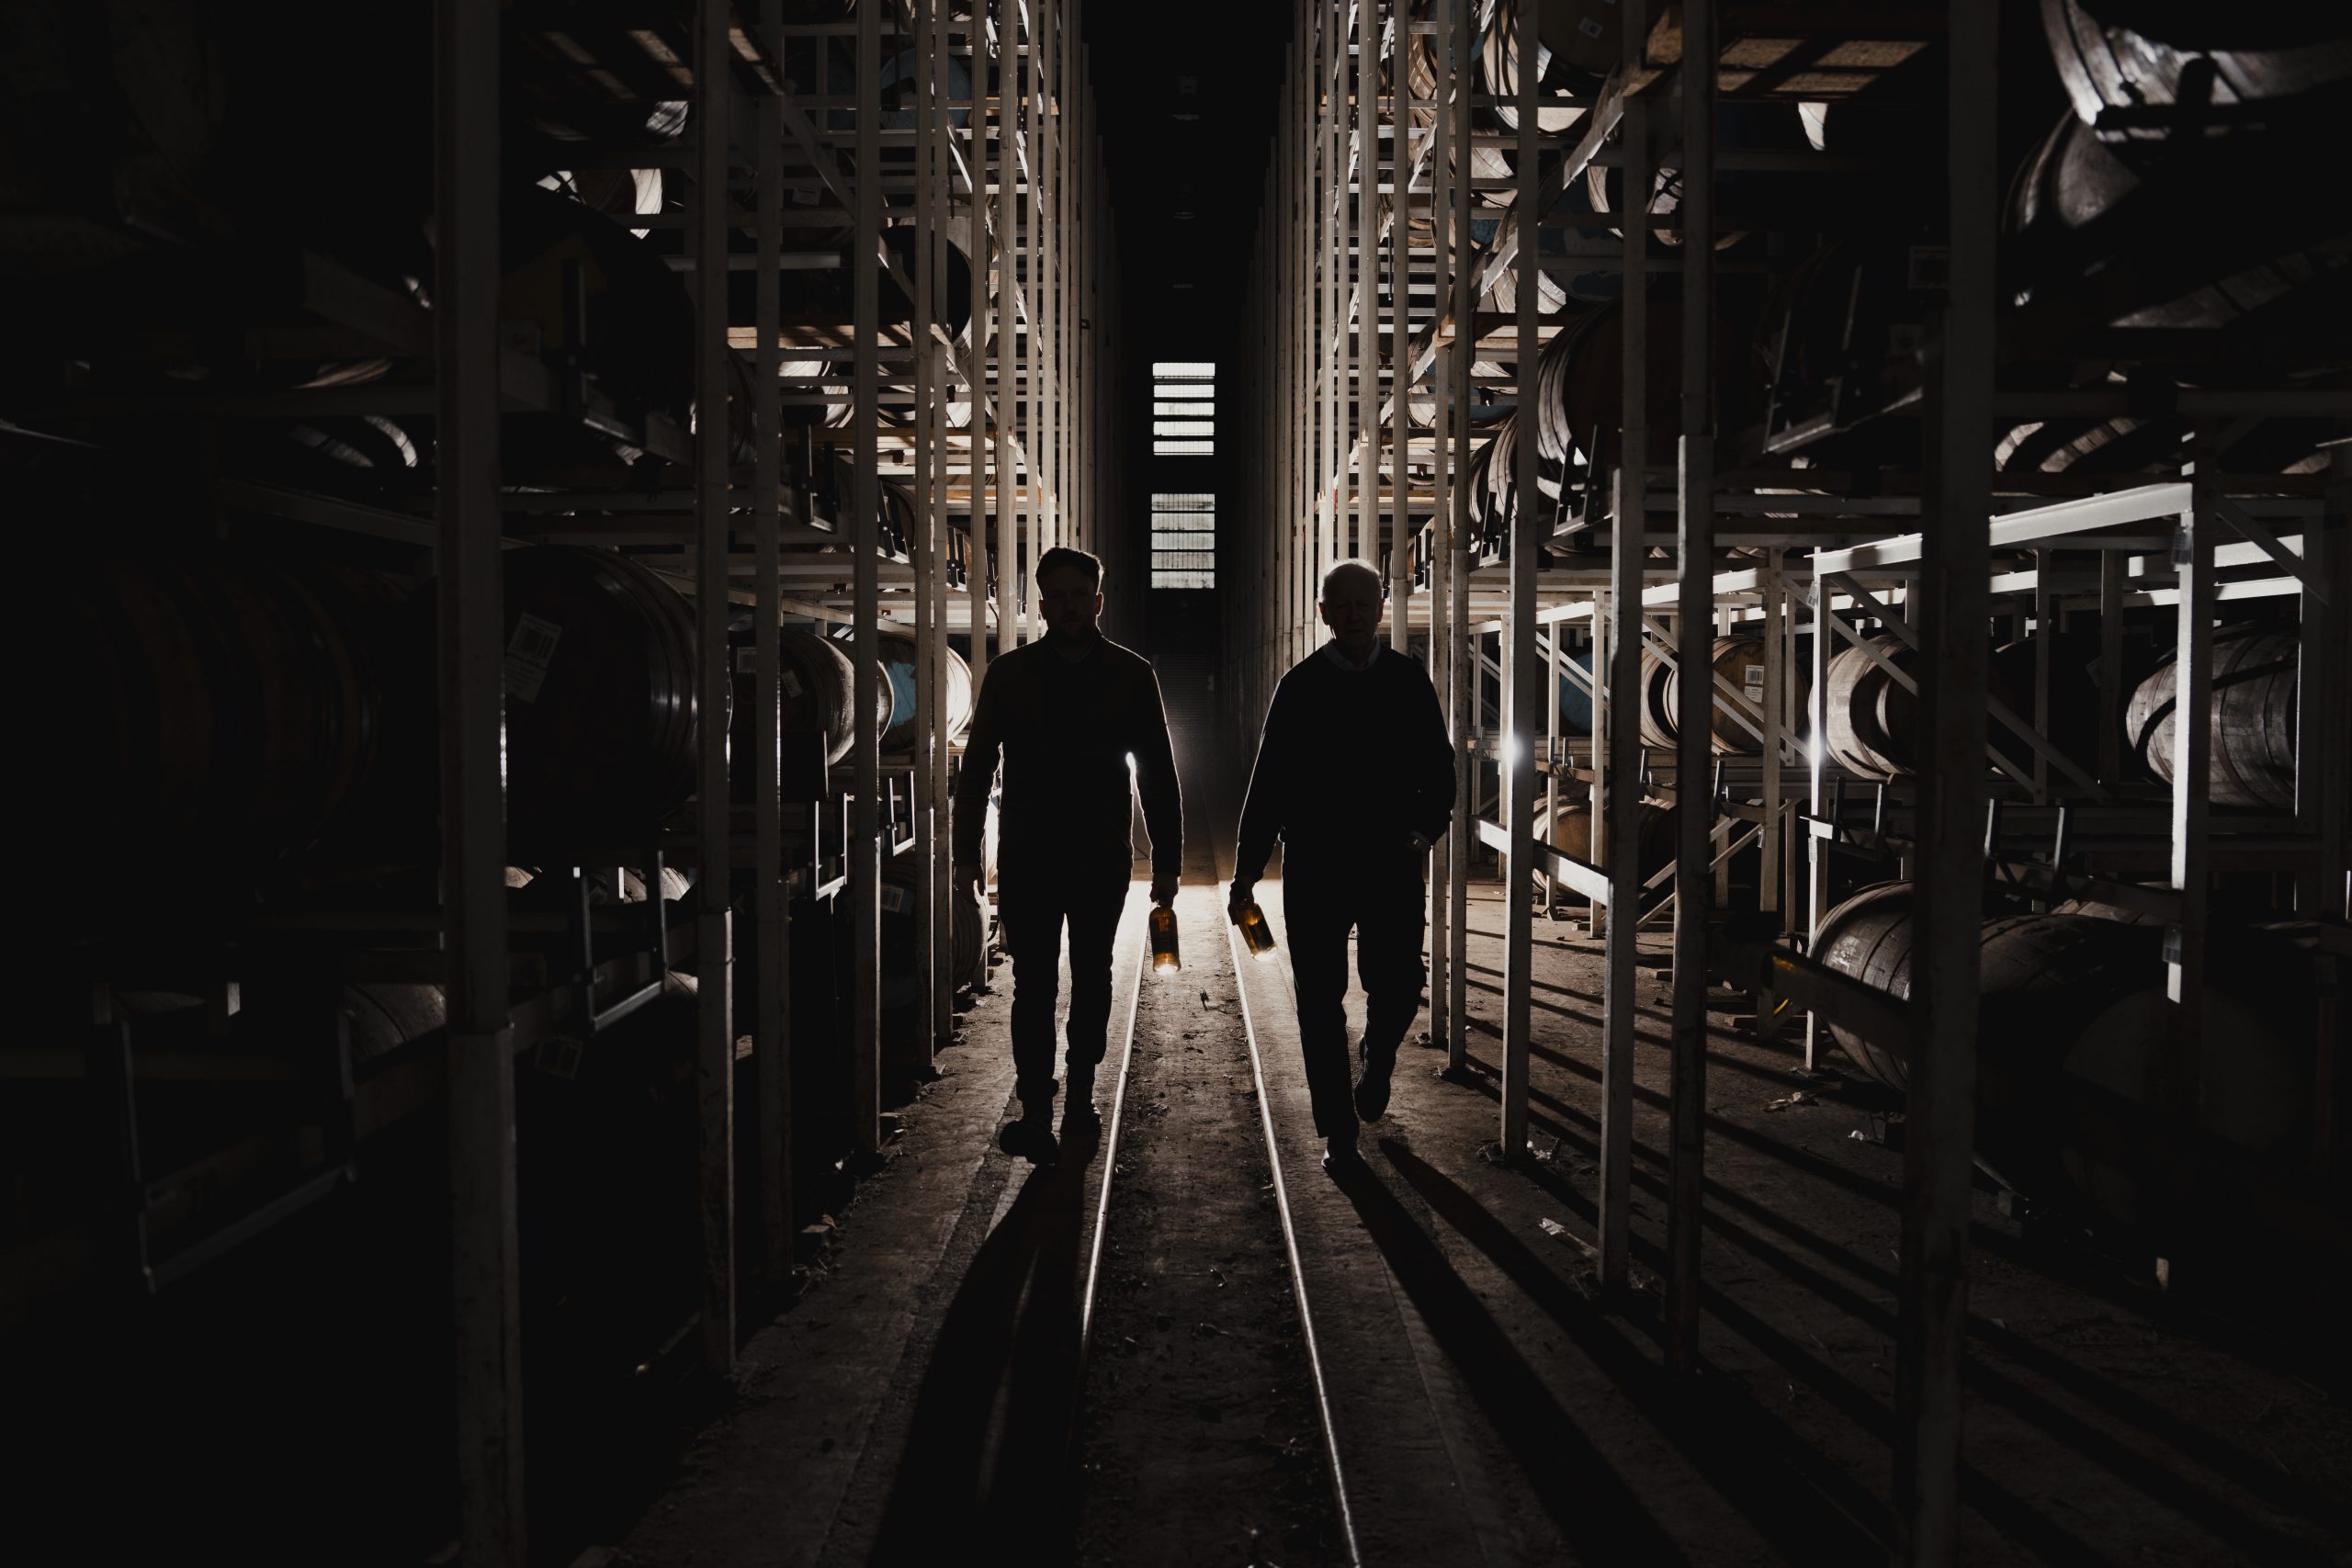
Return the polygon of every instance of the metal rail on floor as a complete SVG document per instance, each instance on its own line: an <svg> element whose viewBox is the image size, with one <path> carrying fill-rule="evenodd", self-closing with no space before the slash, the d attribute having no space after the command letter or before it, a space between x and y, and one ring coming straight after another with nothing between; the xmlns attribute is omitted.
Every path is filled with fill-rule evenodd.
<svg viewBox="0 0 2352 1568"><path fill-rule="evenodd" d="M1238 926L1227 924L1228 953L1234 965L1235 985L1249 1048L1256 1094L1300 1327L1313 1379L1317 1409L1349 1562L1360 1568L1362 1560L1300 1259L1274 1127L1266 1078L1243 976L1246 971Z"/></svg>
<svg viewBox="0 0 2352 1568"><path fill-rule="evenodd" d="M1091 1344L1091 1334L1123 1121L1123 1112L1142 982L1150 964L1138 958L1135 965L1114 1091L1102 1147L1102 1181L1097 1203L1094 1228L1080 1309L1079 1374L1074 1386L1083 1387L1083 1371ZM1126 923L1123 915L1121 925L1123 931Z"/></svg>

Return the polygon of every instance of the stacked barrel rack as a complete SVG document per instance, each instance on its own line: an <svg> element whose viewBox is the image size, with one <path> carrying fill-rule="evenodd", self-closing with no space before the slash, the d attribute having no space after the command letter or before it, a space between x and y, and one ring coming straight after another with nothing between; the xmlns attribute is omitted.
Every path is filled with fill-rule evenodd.
<svg viewBox="0 0 2352 1568"><path fill-rule="evenodd" d="M952 1028L948 798L961 715L989 656L1038 626L1027 564L1057 543L1094 549L1117 584L1139 558L1115 528L1126 434L1103 389L1120 384L1119 284L1077 0L603 5L555 14L447 0L433 8L429 79L405 81L406 102L432 106L431 247L403 287L379 285L296 235L276 260L301 284L239 321L171 323L228 341L347 344L390 368L261 395L105 381L68 321L62 353L86 355L49 402L11 392L11 434L127 446L158 421L408 421L406 488L312 486L222 459L199 502L244 560L299 533L297 557L433 573L411 660L391 678L438 697L418 750L440 756L437 879L428 807L407 909L289 897L191 919L184 952L95 923L73 947L73 1038L91 1037L80 1075L12 1051L12 1075L81 1076L122 1134L88 1288L156 1294L342 1185L365 1161L366 1129L439 1102L448 1112L464 1561L524 1562L522 1359L516 1181L516 1064L577 1061L582 1038L693 980L699 1133L701 1362L723 1373L737 1355L739 1300L790 1289L798 1222L792 1173L870 1156L888 1136L887 1073L919 1080ZM319 1024L346 1117L296 1184L211 1218L185 1247L151 1254L141 1201L171 1175L142 1168L133 1096L146 1042L116 998L159 982L205 994L216 1019L270 1009L272 933L301 931L312 974L408 982L447 1017L404 1043L395 1071L351 1077L348 1021ZM509 568L553 545L613 562L603 591L674 598L684 658L649 702L687 717L689 802L657 822L609 822L545 850L577 921L517 901L514 845L544 839L506 787L523 766L518 722L557 647L515 613ZM785 641L831 632L854 685L824 767L788 751L779 709L804 694ZM846 1026L795 1003L792 909L846 927ZM526 310L513 187L525 166L582 230L544 262L551 308ZM812 1058L847 1080L846 1119L795 1157L792 1080ZM911 900L911 1020L885 1038L884 899ZM631 380L617 344L667 326L653 357L692 369L691 402ZM894 721L883 637L911 637L913 713ZM646 265L684 274L684 297L599 297ZM537 961L548 930L571 931L577 964ZM580 217L618 179L617 220Z"/></svg>
<svg viewBox="0 0 2352 1568"><path fill-rule="evenodd" d="M1395 646L1423 645L1462 757L1457 829L1435 852L1430 908L1433 1035L1464 1065L1466 880L1491 848L1505 907L1499 1149L1508 1161L1527 1149L1531 947L1537 905L1571 897L1605 946L1598 1265L1606 1286L1628 1279L1636 932L1662 917L1674 928L1668 1358L1695 1370L1710 981L1754 993L1758 1019L1804 1014L1808 1069L1833 1025L1908 1067L1894 1523L1899 1561L1952 1560L1983 926L1989 898L2086 902L2163 925L2167 1054L2148 1102L2109 1135L2192 1178L2210 988L2213 910L2213 874L2272 874L2274 911L2316 924L2309 1037L2298 1048L2303 1140L2272 1172L2324 1234L2327 1185L2342 1179L2339 980L2346 962L2352 576L2341 283L2316 355L2262 335L2069 301L2091 266L2046 266L2022 299L2005 227L1996 105L2032 96L2018 77L2139 13L2051 0L2041 58L2033 6L1536 5L1535 0L1308 0L1298 6L1253 262L1246 367L1237 558L1256 574L1226 657L1246 741L1282 672L1322 640L1313 604L1321 570L1351 555L1384 563ZM2211 811L2213 728L2180 724L2164 790L2124 750L2123 611L2175 605L2180 713L2212 708L2218 604L2278 610L2294 716L2274 703L2269 745L2293 754L2266 808ZM2221 55L2231 85L2144 94L2076 72L2073 113L2042 150L2239 131L2278 111ZM1908 1000L1808 953L1841 857L1854 852L1909 876ZM1838 270L1826 341L1806 344L1791 232L1892 244L1909 339L1870 342L1864 268ZM1833 655L1904 709L1907 766L1865 771L1829 697ZM2050 647L2073 617L2097 626L2096 755L2061 724ZM1731 295L1761 272L1784 322L1757 389ZM1850 142L1753 134L1759 113L1797 118L1799 101L1871 128ZM1566 796L1589 797L1589 852L1558 850L1551 826ZM1996 693L1991 628L2010 621L2037 636ZM2233 220L2173 209L2167 253L2195 249ZM2303 421L2285 459L2233 445L2268 421ZM1718 633L1742 637L1745 682L1680 680L1716 662ZM2153 426L2165 439L2109 466L2066 459ZM2334 199L2288 205L2340 252L2346 214ZM1670 842L1644 856L1644 814L1675 806ZM2335 63L2278 90L2344 86ZM1645 233L1622 192L1657 189ZM1543 38L1542 70L1521 69L1516 39ZM2143 752L2165 710L2137 704ZM1564 736L1563 691L1591 720ZM2113 368L2085 380L2069 353Z"/></svg>

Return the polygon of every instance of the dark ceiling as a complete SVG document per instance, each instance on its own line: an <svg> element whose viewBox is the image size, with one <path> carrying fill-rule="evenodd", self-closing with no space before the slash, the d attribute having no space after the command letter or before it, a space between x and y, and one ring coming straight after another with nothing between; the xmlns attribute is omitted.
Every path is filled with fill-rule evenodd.
<svg viewBox="0 0 2352 1568"><path fill-rule="evenodd" d="M1148 356L1230 359L1275 120L1291 7L1267 0L1199 0L1176 6L1136 0L1094 0L1084 17L1118 231L1127 328L1142 333L1139 346Z"/></svg>

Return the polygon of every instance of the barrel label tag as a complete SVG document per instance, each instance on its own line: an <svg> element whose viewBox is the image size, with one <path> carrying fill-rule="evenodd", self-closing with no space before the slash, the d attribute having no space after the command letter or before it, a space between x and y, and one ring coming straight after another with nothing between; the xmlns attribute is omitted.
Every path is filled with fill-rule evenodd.
<svg viewBox="0 0 2352 1568"><path fill-rule="evenodd" d="M1759 663L1749 663L1744 667L1743 682L1745 688L1752 692L1760 693L1764 685L1764 666Z"/></svg>
<svg viewBox="0 0 2352 1568"><path fill-rule="evenodd" d="M904 887L895 884L886 883L880 886L878 897L880 907L884 912L895 914L903 910L907 902L907 892Z"/></svg>
<svg viewBox="0 0 2352 1568"><path fill-rule="evenodd" d="M520 615L505 653L503 672L505 690L510 696L525 702L537 701L561 635L560 626L526 613Z"/></svg>
<svg viewBox="0 0 2352 1568"><path fill-rule="evenodd" d="M796 671L789 669L781 669L779 672L779 683L785 696L788 699L797 699L802 694L803 686Z"/></svg>

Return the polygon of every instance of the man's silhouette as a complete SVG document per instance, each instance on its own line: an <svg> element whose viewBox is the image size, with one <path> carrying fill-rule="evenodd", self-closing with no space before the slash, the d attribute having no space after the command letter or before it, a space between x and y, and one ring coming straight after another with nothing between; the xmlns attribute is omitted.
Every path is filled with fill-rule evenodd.
<svg viewBox="0 0 2352 1568"><path fill-rule="evenodd" d="M1285 673L1271 700L1238 830L1229 910L1238 919L1279 837L1283 844L1283 904L1305 1065L1317 1134L1327 1140L1326 1168L1354 1159L1357 1120L1374 1122L1386 1109L1396 1053L1419 1006L1423 984L1423 856L1449 822L1453 806L1454 756L1430 681L1417 660L1379 644L1383 588L1378 573L1363 560L1347 560L1325 572L1318 608L1333 639ZM1367 998L1362 1075L1351 1097L1346 1017L1347 945L1351 929L1358 941L1358 970Z"/></svg>
<svg viewBox="0 0 2352 1568"><path fill-rule="evenodd" d="M1068 924L1072 991L1067 1024L1069 1086L1064 1131L1091 1131L1098 1122L1091 1094L1110 1017L1112 950L1132 870L1132 789L1139 785L1153 852L1152 900L1166 906L1175 897L1182 862L1182 802L1159 687L1149 661L1100 635L1101 562L1089 553L1057 547L1040 559L1035 576L1048 634L990 660L979 695L955 798L953 841L956 886L978 886L986 801L1002 753L998 872L1000 913L1014 971L1012 1035L1023 1117L1003 1129L1001 1145L1041 1165L1054 1161L1055 1021L1064 923Z"/></svg>

